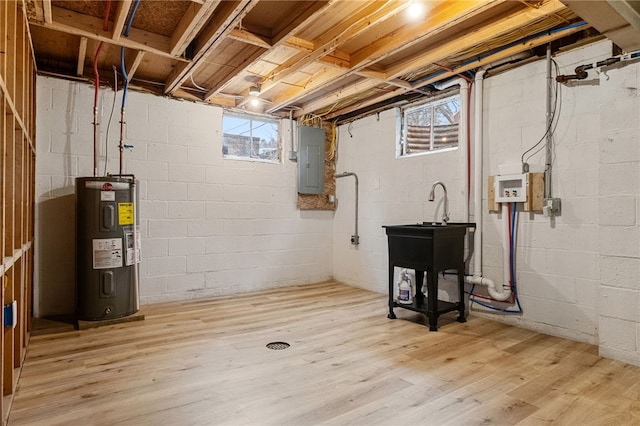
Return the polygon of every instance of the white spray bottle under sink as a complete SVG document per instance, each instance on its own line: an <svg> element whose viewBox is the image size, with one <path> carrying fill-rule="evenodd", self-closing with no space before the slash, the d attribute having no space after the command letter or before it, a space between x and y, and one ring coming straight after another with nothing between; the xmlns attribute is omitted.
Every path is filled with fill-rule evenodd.
<svg viewBox="0 0 640 426"><path fill-rule="evenodd" d="M397 285L398 293L397 302L404 304L411 304L413 301L413 294L411 280L410 276L406 269L402 269L400 273L400 280Z"/></svg>

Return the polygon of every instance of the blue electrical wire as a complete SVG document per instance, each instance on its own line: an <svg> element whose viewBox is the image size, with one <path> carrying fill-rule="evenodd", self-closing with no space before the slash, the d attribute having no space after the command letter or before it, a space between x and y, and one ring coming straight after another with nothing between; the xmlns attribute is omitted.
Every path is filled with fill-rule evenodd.
<svg viewBox="0 0 640 426"><path fill-rule="evenodd" d="M124 34L127 38L132 24L133 18L137 10L137 8L139 4L139 0L135 0L134 4L133 5L131 13L130 13L128 22L124 32Z"/></svg>
<svg viewBox="0 0 640 426"><path fill-rule="evenodd" d="M121 46L121 71L123 75L124 79L124 85L122 101L121 106L123 110L125 108L126 98L127 93L129 84L129 78L126 72L125 63L125 50L124 46ZM124 31L124 36L127 37L131 28L132 23L139 4L139 0L135 0L131 12L130 12L128 21Z"/></svg>
<svg viewBox="0 0 640 426"><path fill-rule="evenodd" d="M518 307L518 311L516 312L522 313L523 311L519 301L516 284L515 262L516 250L516 236L517 214L517 205L514 201L513 206L511 229L512 229L511 236L511 268L512 288L512 292L516 303Z"/></svg>
<svg viewBox="0 0 640 426"><path fill-rule="evenodd" d="M473 284L469 292L469 301L472 303L476 303L486 308L508 314L521 314L523 311L517 296L515 274L515 230L517 219L517 207L516 203L513 203L513 209L511 213L511 217L505 219L510 220L509 226L511 230L510 247L509 254L510 258L509 260L510 268L511 284L515 301L518 307L518 310L501 309L479 301L474 296L474 292L475 284Z"/></svg>
<svg viewBox="0 0 640 426"><path fill-rule="evenodd" d="M124 79L124 87L121 106L123 110L124 109L126 100L126 96L128 88L129 80L128 76L126 72L125 63L125 56L124 52L125 50L124 46L121 46L121 71L123 75Z"/></svg>

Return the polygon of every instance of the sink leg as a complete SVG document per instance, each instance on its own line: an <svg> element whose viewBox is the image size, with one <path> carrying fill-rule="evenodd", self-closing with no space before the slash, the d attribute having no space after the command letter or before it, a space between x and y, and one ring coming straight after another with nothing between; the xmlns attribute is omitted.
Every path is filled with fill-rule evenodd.
<svg viewBox="0 0 640 426"><path fill-rule="evenodd" d="M436 271L431 270L427 272L427 286L428 296L427 295L428 312L427 313L429 321L429 331L437 331L438 305L438 275Z"/></svg>
<svg viewBox="0 0 640 426"><path fill-rule="evenodd" d="M456 321L461 322L467 322L467 319L464 314L464 263L458 266L458 318L456 318Z"/></svg>
<svg viewBox="0 0 640 426"><path fill-rule="evenodd" d="M390 319L396 319L396 316L393 311L394 303L393 297L394 295L394 287L393 283L394 273L394 266L391 264L389 264L389 270L388 301L389 313L387 317Z"/></svg>
<svg viewBox="0 0 640 426"><path fill-rule="evenodd" d="M458 267L458 282L459 298L458 307L459 315L456 320L457 322L464 323L466 322L465 312L464 293L464 263Z"/></svg>

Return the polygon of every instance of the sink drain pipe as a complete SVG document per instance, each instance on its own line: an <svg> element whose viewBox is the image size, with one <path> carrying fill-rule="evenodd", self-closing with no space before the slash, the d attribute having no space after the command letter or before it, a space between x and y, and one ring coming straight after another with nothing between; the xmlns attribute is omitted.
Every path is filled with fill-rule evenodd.
<svg viewBox="0 0 640 426"><path fill-rule="evenodd" d="M359 245L358 224L358 192L359 192L358 188L359 184L358 182L358 178L356 174L351 172L344 172L339 174L334 175L335 179L351 176L355 177L355 233L351 237L351 244L356 246Z"/></svg>
<svg viewBox="0 0 640 426"><path fill-rule="evenodd" d="M483 156L483 80L486 70L480 69L475 76L474 134L475 138L474 161L474 219L476 226L474 241L473 263L473 275L466 277L466 283L486 286L490 297L497 301L507 301L511 296L512 292L509 283L510 279L509 246L509 216L507 203L502 204L502 218L503 224L502 229L503 239L502 243L503 253L503 282L502 291L498 291L494 282L490 279L482 277L482 241L483 229L482 206L482 182L483 174L482 170Z"/></svg>

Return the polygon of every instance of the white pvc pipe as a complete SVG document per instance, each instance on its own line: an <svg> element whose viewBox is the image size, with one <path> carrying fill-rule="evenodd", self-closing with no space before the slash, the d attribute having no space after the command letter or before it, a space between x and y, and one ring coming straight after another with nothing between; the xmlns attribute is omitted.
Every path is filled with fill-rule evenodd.
<svg viewBox="0 0 640 426"><path fill-rule="evenodd" d="M479 69L475 76L474 86L475 90L474 105L474 221L476 225L474 237L474 249L473 256L474 260L473 267L473 278L480 278L482 275L482 235L483 231L482 214L482 183L483 175L482 171L483 153L483 78L486 70Z"/></svg>
<svg viewBox="0 0 640 426"><path fill-rule="evenodd" d="M493 281L482 277L482 233L483 229L482 206L482 183L483 175L482 171L483 151L483 78L486 70L480 70L476 73L474 85L475 89L474 106L474 202L474 220L476 224L474 239L474 251L473 276L465 278L467 283L486 286L490 297L498 301L505 301L511 297L511 288L509 282L510 277L509 246L509 215L506 203L502 205L503 233L502 247L503 251L503 282L502 291L498 292Z"/></svg>
<svg viewBox="0 0 640 426"><path fill-rule="evenodd" d="M460 87L460 94L461 102L459 123L460 123L459 145L463 143L462 156L463 180L463 220L468 223L469 219L469 196L468 192L471 188L467 188L468 176L469 171L467 166L470 153L468 143L468 135L470 131L467 126L467 121L469 106L469 99L468 95L469 89L469 85L467 81L461 78L459 81Z"/></svg>
<svg viewBox="0 0 640 426"><path fill-rule="evenodd" d="M458 142L464 146L462 151L463 181L463 193L464 197L463 208L463 220L468 222L469 218L469 201L467 184L469 171L467 166L470 153L468 149L467 141L470 130L467 126L467 122L469 97L468 98L469 85L468 81L463 78L454 78L444 81L438 82L433 85L437 90L444 90L457 85L461 86L459 94L461 101L459 121L460 127Z"/></svg>

